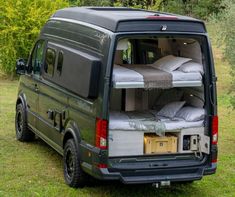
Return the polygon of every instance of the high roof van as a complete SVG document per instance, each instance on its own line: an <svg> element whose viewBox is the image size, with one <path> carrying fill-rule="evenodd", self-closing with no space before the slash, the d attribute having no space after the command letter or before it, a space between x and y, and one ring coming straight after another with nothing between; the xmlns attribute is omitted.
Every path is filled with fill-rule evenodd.
<svg viewBox="0 0 235 197"><path fill-rule="evenodd" d="M17 139L21 141L29 141L34 139L35 135L43 140L63 156L65 182L72 187L82 187L90 176L102 180L118 180L126 184L147 183L159 185L168 185L172 182L189 182L202 179L203 175L210 175L216 173L217 158L218 124L216 88L216 79L211 48L205 25L202 21L188 17L158 12L137 9L100 7L73 7L59 10L46 22L39 36L27 61L19 59L16 66L17 73L21 74L16 105L16 115L15 122Z"/></svg>

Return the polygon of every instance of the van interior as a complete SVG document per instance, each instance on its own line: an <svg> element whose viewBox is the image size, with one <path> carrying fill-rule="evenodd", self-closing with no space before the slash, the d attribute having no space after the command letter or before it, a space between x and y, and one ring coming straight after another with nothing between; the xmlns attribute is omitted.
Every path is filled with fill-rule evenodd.
<svg viewBox="0 0 235 197"><path fill-rule="evenodd" d="M119 39L114 59L112 75L112 88L110 97L109 112L109 136L108 140L109 150L109 157L132 156L182 154L195 154L195 156L200 157L204 154L209 154L210 146L210 140L207 129L205 129L205 117L206 113L204 89L204 74L206 63L204 53L203 39L199 37L165 36L154 36L150 37L136 37Z"/></svg>

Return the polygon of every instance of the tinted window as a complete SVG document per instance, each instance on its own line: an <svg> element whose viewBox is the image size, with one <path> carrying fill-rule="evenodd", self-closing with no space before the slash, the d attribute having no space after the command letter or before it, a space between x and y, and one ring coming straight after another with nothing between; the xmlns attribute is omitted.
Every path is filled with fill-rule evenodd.
<svg viewBox="0 0 235 197"><path fill-rule="evenodd" d="M44 69L45 73L46 73L51 76L53 76L55 64L56 55L56 51L54 49L48 48L47 47L46 54Z"/></svg>
<svg viewBox="0 0 235 197"><path fill-rule="evenodd" d="M58 57L57 71L59 75L61 75L63 64L63 53L64 52L60 51Z"/></svg>
<svg viewBox="0 0 235 197"><path fill-rule="evenodd" d="M45 43L45 41L41 40L37 42L34 48L31 61L31 65L33 70L33 73L39 75L40 73L41 68L43 63L43 58Z"/></svg>

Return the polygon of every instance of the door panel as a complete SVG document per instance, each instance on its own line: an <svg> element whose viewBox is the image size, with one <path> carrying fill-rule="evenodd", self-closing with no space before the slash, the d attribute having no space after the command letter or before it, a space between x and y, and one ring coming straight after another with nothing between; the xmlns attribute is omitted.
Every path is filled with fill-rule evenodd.
<svg viewBox="0 0 235 197"><path fill-rule="evenodd" d="M57 62L58 54L57 48L48 41L47 48L45 54L45 60L42 72L43 74L40 85L39 100L39 113L40 119L38 123L38 128L45 138L49 140L50 145L57 149L62 148L62 142L61 133L63 129L67 103L67 99L66 95L61 92L59 86L57 86L52 83L54 75Z"/></svg>
<svg viewBox="0 0 235 197"><path fill-rule="evenodd" d="M40 120L38 123L38 127L41 132L48 138L54 142L55 142L57 146L62 146L61 132L62 132L64 126L64 122L67 114L67 99L66 95L59 91L55 85L47 81L43 80L42 80L40 84L39 105L39 110Z"/></svg>
<svg viewBox="0 0 235 197"><path fill-rule="evenodd" d="M28 75L27 75L23 77L22 76L21 81L24 87L24 93L26 97L26 100L28 113L27 117L28 123L31 127L36 127L36 122L38 103L38 92L36 88L37 87L37 83L32 76Z"/></svg>

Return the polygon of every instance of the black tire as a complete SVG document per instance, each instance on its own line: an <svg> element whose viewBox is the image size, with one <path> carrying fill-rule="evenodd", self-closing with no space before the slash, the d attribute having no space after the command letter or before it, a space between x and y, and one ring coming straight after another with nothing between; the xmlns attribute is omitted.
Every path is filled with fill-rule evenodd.
<svg viewBox="0 0 235 197"><path fill-rule="evenodd" d="M86 184L88 180L88 175L84 173L81 167L81 162L79 157L79 153L76 147L75 143L73 139L69 139L66 143L64 149L63 161L64 173L65 182L71 187L77 188L80 187L84 187Z"/></svg>
<svg viewBox="0 0 235 197"><path fill-rule="evenodd" d="M35 134L31 131L28 128L26 117L26 111L23 106L22 104L18 104L16 108L15 123L16 136L17 140L18 140L22 142L26 142L31 141L35 138Z"/></svg>

